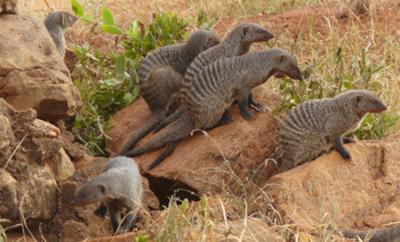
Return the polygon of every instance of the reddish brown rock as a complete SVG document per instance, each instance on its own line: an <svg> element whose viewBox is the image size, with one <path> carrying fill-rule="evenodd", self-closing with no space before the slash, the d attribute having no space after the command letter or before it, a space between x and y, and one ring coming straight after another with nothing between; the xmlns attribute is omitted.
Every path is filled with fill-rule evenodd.
<svg viewBox="0 0 400 242"><path fill-rule="evenodd" d="M358 227L362 224L376 227L383 219L383 215L395 198L399 193L400 177L400 133L378 142L367 141L346 145L353 158L352 162L344 161L335 150L311 162L275 176L268 181L265 191L274 197L274 203L286 223L292 223L304 228L312 229L323 223L334 223L344 227ZM376 218L380 217L382 220L376 220L375 223L368 222L368 217ZM396 220L393 216L385 217L386 221ZM400 217L397 215L397 221L400 221ZM392 205L391 210L395 211Z"/></svg>
<svg viewBox="0 0 400 242"><path fill-rule="evenodd" d="M70 79L70 74L56 48L43 23L36 19L30 17L14 15L2 15L0 18L1 25L0 32L0 97L4 98L13 106L18 109L32 108L36 110L39 118L50 120L65 119L75 115L81 105L79 92Z"/></svg>
<svg viewBox="0 0 400 242"><path fill-rule="evenodd" d="M233 182L236 176L243 178L249 175L256 168L263 165L263 161L273 152L277 144L277 123L273 116L267 112L261 113L254 113L255 121L248 121L242 118L236 104L231 109L234 122L212 130L206 135L199 133L180 142L174 153L153 170L147 172L147 166L160 154L161 149L135 158L150 179L156 179L163 178L184 184L202 193L220 190L224 183L229 184ZM113 139L107 143L108 150L114 154L120 150L129 136L129 133L146 121L149 117L149 112L147 106L141 98L129 107L117 113L113 118L113 129L107 134ZM266 108L274 109L280 99L265 87L260 87L254 91L256 100Z"/></svg>

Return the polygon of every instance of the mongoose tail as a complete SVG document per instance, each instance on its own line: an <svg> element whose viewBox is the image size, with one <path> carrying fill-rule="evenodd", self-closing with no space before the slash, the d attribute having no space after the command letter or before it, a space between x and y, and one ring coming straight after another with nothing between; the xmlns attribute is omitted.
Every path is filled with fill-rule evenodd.
<svg viewBox="0 0 400 242"><path fill-rule="evenodd" d="M186 137L190 136L191 131L194 129L194 124L192 118L188 112L184 112L180 117L169 125L162 131L157 134L154 138L147 143L132 150L125 153L130 156L137 156L164 146L169 143L176 142Z"/></svg>
<svg viewBox="0 0 400 242"><path fill-rule="evenodd" d="M130 137L121 151L119 155L125 156L125 152L131 149L140 140L153 130L162 119L165 116L163 107L165 104L165 100L168 100L173 92L179 88L182 82L183 78L180 74L175 71L170 67L162 67L150 72L147 81L141 86L143 87L142 92L143 97L146 97L146 101L148 105L152 112L151 118L144 124L135 130ZM160 88L155 85L148 85L157 82L161 82L164 88Z"/></svg>
<svg viewBox="0 0 400 242"><path fill-rule="evenodd" d="M163 114L159 113L153 113L149 121L148 119L145 124L135 130L129 138L125 143L124 147L122 149L119 153L119 155L123 156L127 156L126 154L128 150L130 150L138 141L144 137L154 129L163 117Z"/></svg>
<svg viewBox="0 0 400 242"><path fill-rule="evenodd" d="M183 81L183 76L186 70L195 57L201 52L219 43L219 37L213 32L205 29L201 29L191 33L186 43L165 46L151 51L142 61L138 71L140 91L142 96L148 105L154 117L142 127L134 131L129 143L122 149L122 154L134 146L138 141L149 133L156 126L152 124L156 118L160 122L162 120L157 117L161 114L165 115L166 106L169 101L182 85Z"/></svg>
<svg viewBox="0 0 400 242"><path fill-rule="evenodd" d="M363 231L345 230L343 233L345 238L359 238L363 240L368 239L369 242L399 242L400 240L400 224L396 224L391 226L390 226L379 229L375 231Z"/></svg>

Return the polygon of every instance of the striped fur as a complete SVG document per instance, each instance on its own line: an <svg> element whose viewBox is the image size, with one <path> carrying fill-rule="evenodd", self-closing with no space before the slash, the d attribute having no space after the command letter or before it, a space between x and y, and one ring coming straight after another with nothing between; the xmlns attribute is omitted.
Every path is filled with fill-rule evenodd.
<svg viewBox="0 0 400 242"><path fill-rule="evenodd" d="M209 129L215 127L224 115L226 109L243 93L249 93L251 89L265 82L272 75L277 71L287 74L292 77L297 78L301 77L297 62L295 58L285 51L281 49L273 49L266 51L259 51L250 53L237 57L233 57L216 61L199 72L193 80L192 85L183 87L183 102L180 110L183 114L174 121L147 143L134 149L125 155L136 156L161 147L167 144L173 143L189 136L192 129Z"/></svg>
<svg viewBox="0 0 400 242"><path fill-rule="evenodd" d="M138 71L139 83L141 90L141 94L152 112L152 117L147 123L135 130L127 141L120 153L123 154L154 129L164 116L164 112L173 94L182 86L184 73L194 58L201 52L219 43L219 39L213 32L203 29L193 32L186 43L162 47L151 52L145 57L140 66Z"/></svg>
<svg viewBox="0 0 400 242"><path fill-rule="evenodd" d="M210 64L221 59L237 56L240 56L248 52L252 43L262 41L267 41L274 37L270 32L260 25L253 23L245 23L235 27L221 43L199 54L190 65L185 73L183 87L179 91L179 96L177 99L180 99L190 87L193 80L198 73ZM168 110L164 113L173 113L174 109ZM171 100L170 102L180 103L176 100ZM247 97L250 93L245 94L247 101Z"/></svg>
<svg viewBox="0 0 400 242"><path fill-rule="evenodd" d="M323 153L328 151L336 145L340 146L343 142L342 137L345 133L355 130L367 112L382 111L384 106L375 95L370 92L363 90L352 90L339 95L334 98L329 98L307 101L299 105L294 109L289 112L288 117L281 130L281 138L280 145L283 152L281 159L280 171L284 171L312 160L316 158ZM359 103L358 104L358 100L363 100Z"/></svg>

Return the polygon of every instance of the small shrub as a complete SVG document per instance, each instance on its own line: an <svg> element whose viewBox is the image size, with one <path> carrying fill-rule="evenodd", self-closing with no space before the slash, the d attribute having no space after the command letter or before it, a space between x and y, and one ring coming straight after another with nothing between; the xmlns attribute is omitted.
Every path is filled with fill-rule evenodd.
<svg viewBox="0 0 400 242"><path fill-rule="evenodd" d="M104 148L107 137L105 132L111 128L111 118L114 113L132 103L139 96L139 88L137 84L137 69L143 57L149 52L160 46L172 44L185 38L188 34L186 29L188 25L188 21L180 18L171 13L161 13L154 16L154 20L149 26L145 26L138 21L132 21L128 28L124 30L118 27L111 12L106 8L103 9L102 22L99 24L103 32L116 35L121 39L121 47L118 51L112 50L106 53L96 51L90 46L78 46L74 49L79 61L72 75L73 80L80 90L82 100L84 104L74 123L73 128L74 134L81 143L86 145L94 155L106 155ZM77 0L71 1L72 7L76 15L81 16L86 22L93 23L93 18L85 14L84 9Z"/></svg>

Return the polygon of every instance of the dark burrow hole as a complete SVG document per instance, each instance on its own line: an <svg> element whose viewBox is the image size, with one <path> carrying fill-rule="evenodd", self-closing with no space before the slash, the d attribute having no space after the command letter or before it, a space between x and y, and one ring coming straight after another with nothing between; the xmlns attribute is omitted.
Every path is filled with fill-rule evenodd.
<svg viewBox="0 0 400 242"><path fill-rule="evenodd" d="M174 197L177 198L177 203L179 204L185 199L192 201L200 201L200 196L197 190L190 186L177 180L173 180L162 177L156 177L146 173L145 176L149 182L150 188L157 197L159 201L160 205L159 209L162 209L168 206L170 199Z"/></svg>

